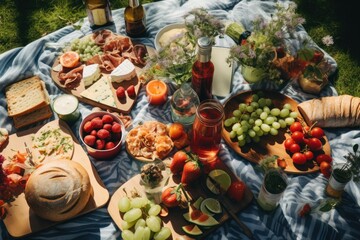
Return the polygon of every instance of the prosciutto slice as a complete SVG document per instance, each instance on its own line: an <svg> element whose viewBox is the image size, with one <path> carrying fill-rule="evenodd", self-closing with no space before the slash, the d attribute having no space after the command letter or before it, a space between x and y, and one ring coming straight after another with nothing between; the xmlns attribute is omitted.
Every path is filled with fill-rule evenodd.
<svg viewBox="0 0 360 240"><path fill-rule="evenodd" d="M68 70L64 68L60 71L59 72L58 76L61 84L62 84L67 88L71 88L77 86L80 82L82 78L82 74L84 66L85 65L81 65L78 67L74 68L69 71L65 71Z"/></svg>
<svg viewBox="0 0 360 240"><path fill-rule="evenodd" d="M125 59L125 58L116 53L106 53L102 55L96 55L92 58L88 60L86 64L88 65L97 63L102 71L109 72L110 72L113 70L122 63Z"/></svg>
<svg viewBox="0 0 360 240"><path fill-rule="evenodd" d="M111 31L106 29L98 31L94 33L93 34L93 38L96 44L101 47L105 44L107 40L112 38L116 35Z"/></svg>

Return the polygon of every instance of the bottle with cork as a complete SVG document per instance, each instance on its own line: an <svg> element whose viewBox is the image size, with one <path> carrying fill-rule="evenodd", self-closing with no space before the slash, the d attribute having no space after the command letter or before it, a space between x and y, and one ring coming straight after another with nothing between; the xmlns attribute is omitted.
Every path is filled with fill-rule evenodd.
<svg viewBox="0 0 360 240"><path fill-rule="evenodd" d="M144 8L139 1L140 0L129 0L129 3L124 12L125 26L127 35L131 37L141 37L145 36L146 32L146 16Z"/></svg>
<svg viewBox="0 0 360 240"><path fill-rule="evenodd" d="M214 64L210 61L211 57L212 43L209 37L200 37L197 42L197 59L193 65L192 70L192 87L198 95L200 102L204 101L204 100L213 98L212 91L212 86L214 70Z"/></svg>
<svg viewBox="0 0 360 240"><path fill-rule="evenodd" d="M86 0L84 1L86 9L86 10L90 24L90 27L94 29L97 28L113 24L112 14L109 0Z"/></svg>

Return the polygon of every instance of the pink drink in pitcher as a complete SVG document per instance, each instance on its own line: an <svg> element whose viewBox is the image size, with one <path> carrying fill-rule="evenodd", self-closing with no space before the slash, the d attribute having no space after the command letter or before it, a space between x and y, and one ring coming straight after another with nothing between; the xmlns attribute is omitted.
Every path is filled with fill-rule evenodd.
<svg viewBox="0 0 360 240"><path fill-rule="evenodd" d="M215 159L220 148L222 125L222 121L224 116L224 112L223 107L220 102L211 99L202 102L197 109L196 115L193 126L192 131L191 146L191 150L198 155L201 161L209 161Z"/></svg>

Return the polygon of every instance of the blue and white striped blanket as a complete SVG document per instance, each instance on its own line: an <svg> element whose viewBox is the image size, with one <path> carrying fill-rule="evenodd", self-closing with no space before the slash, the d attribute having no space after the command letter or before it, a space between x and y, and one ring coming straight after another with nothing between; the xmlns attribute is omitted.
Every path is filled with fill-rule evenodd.
<svg viewBox="0 0 360 240"><path fill-rule="evenodd" d="M289 175L289 185L276 211L269 213L262 211L254 201L244 210L238 213L238 217L252 230L255 239L360 239L360 187L351 181L346 187L341 206L323 214L315 213L305 218L298 217L297 209L306 202L317 203L326 198L324 191L328 179L317 173L304 175ZM5 86L9 84L33 75L38 75L44 80L51 99L62 93L55 85L51 79L50 74L51 68L62 44L91 33L87 19L78 31L72 26L65 27L25 46L8 51L0 56L0 126L8 129L12 135L15 131L12 121L7 115L6 102L4 95ZM145 44L154 47L153 41L158 30L169 24L183 21L183 15L191 9L198 7L204 7L212 14L222 19L240 22L248 28L252 19L259 15L269 17L274 10L275 2L271 0L264 1L228 0L166 0L145 5L147 16L147 28L149 36L140 40ZM113 239L120 238L118 230L108 213L106 206L83 216L71 220L30 236L26 239ZM91 160L111 195L125 182L139 172L139 164L128 157L123 148L121 152L113 161L97 161ZM228 148L223 141L219 157L250 187L256 198L259 192L263 176L254 169L255 165L244 159ZM334 162L342 162L345 154L352 149L352 144L360 142L360 129L337 128L325 130L331 146ZM169 102L160 107L149 106L143 88L132 112L134 123L155 119L167 123L171 122ZM229 220L210 235L207 239L247 239L234 221ZM235 72L231 94L220 101L224 102L230 96L242 90L257 89L269 89L275 87L262 84L252 85L245 83L239 71ZM306 94L301 91L297 83L291 82L278 91L300 102L316 97L314 95ZM115 25L113 30L120 34L125 34L123 15L124 9L113 10ZM337 95L336 90L329 84L321 93L322 96ZM80 110L83 118L90 113L91 106L84 104L80 104ZM12 239L8 234L4 225L1 221L1 239ZM72 128L73 132L78 137L79 120ZM307 35L305 29L299 28L299 34ZM336 62L327 55L335 68ZM291 42L295 46L298 42Z"/></svg>

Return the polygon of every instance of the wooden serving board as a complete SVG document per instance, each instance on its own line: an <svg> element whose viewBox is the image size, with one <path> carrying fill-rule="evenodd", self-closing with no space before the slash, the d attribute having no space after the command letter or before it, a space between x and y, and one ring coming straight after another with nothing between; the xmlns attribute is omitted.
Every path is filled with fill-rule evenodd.
<svg viewBox="0 0 360 240"><path fill-rule="evenodd" d="M121 186L111 197L108 207L108 211L113 220L119 228L122 231L123 214L120 213L118 207L118 202L121 197L126 196L125 190L128 194L135 189L143 196L145 196L145 192L144 187L140 183L141 177L139 173L133 177ZM189 211L176 206L175 208L169 208L169 213L167 217L162 217L163 225L169 227L172 233L172 239L194 239L194 237L186 234L182 229L182 226L191 224L184 219L183 214ZM253 198L253 194L247 186L244 196L244 199L240 202L235 203L225 197L230 206L230 211L236 213L247 207L251 202ZM194 202L200 197L206 198L207 197L214 197L214 195L208 196L201 185L203 181L197 181L195 185L187 187L186 189ZM226 211L224 207L222 213L213 216L218 220L219 224L210 228L206 228L200 227L204 233L196 238L202 239L230 218L230 215ZM171 175L168 184L164 188L164 189L169 186L174 186L180 183L180 177ZM228 172L233 180L237 177L225 166L221 168Z"/></svg>
<svg viewBox="0 0 360 240"><path fill-rule="evenodd" d="M262 136L260 142L256 143L253 142L242 147L238 145L237 141L233 141L230 137L229 131L225 128L223 123L222 136L226 143L237 153L251 162L258 163L267 156L277 155L278 156L285 159L287 166L284 170L285 172L295 174L305 174L319 171L319 166L314 162L308 162L301 166L295 166L289 154L285 149L283 142L291 136L286 129L279 129L279 134L275 136L270 135ZM237 109L240 103L251 103L252 95L257 92L253 91L244 91L230 98L225 102L224 107L225 115L224 120L233 116L233 111ZM282 108L283 104L289 103L294 111L298 112L298 120L303 121L302 117L297 108L298 103L293 99L278 92L262 90L266 98L270 98L276 107ZM325 135L323 143L323 152L330 155L331 151L329 142Z"/></svg>
<svg viewBox="0 0 360 240"><path fill-rule="evenodd" d="M53 70L59 66L60 62L59 63L60 56L56 58L56 59L51 70L51 77L54 82L60 89L66 93L71 94L77 97L80 101L93 106L102 108L104 110L108 110L128 114L131 110L136 101L139 92L141 88L142 84L140 80L137 76L128 81L124 81L120 83L111 83L111 90L112 90L116 105L116 107L112 107L89 99L81 96L81 92L83 92L86 88L83 81L80 81L78 86L74 88L66 88L60 81L58 75L58 71ZM130 85L134 85L136 94L135 97L130 97L125 93L126 97L122 99L118 99L116 95L116 90L120 85L126 90ZM146 46L147 51L149 55L155 54L155 49L151 47ZM142 68L135 66L136 72L138 76ZM109 77L110 72L102 72L101 75ZM83 38L88 37L87 35Z"/></svg>
<svg viewBox="0 0 360 240"><path fill-rule="evenodd" d="M10 235L14 237L23 237L46 229L59 223L46 220L39 217L30 209L25 199L25 195L21 194L11 205L5 205L8 212L6 217L3 221ZM59 126L65 132L71 135L74 141L74 152L71 160L78 162L85 168L88 173L93 191L85 208L75 217L85 214L103 206L109 201L109 193L106 189L87 155L66 123L61 120L54 120L54 121L47 123L56 127ZM10 135L9 140L2 153L5 158L10 158L18 151L26 153L25 142L30 149L32 145L32 138L41 127L41 126Z"/></svg>

